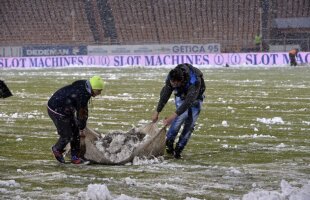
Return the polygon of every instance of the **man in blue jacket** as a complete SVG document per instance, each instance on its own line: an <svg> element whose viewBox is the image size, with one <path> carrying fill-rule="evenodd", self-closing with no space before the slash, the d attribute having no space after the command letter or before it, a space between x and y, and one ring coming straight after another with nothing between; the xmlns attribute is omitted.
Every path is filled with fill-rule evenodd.
<svg viewBox="0 0 310 200"><path fill-rule="evenodd" d="M69 142L71 146L71 162L75 164L80 164L85 163L83 159L79 157L80 145L80 132L86 127L86 123L88 118L88 102L90 98L95 96L100 95L104 87L104 83L100 76L94 76L88 80L79 80L74 82L70 85L64 87L56 91L49 100L47 105L48 109L48 113L50 117L54 123L57 129L59 136L57 143L52 147L52 151L56 159L61 163L65 163L64 156L63 158L64 149Z"/></svg>
<svg viewBox="0 0 310 200"><path fill-rule="evenodd" d="M204 97L205 85L202 72L198 69L189 64L185 63L186 64L180 64L170 71L166 80L165 84L160 93L160 99L158 103L156 112L152 115L152 121L155 122L158 120L159 114L162 110L169 99L174 90L175 98L176 111L170 116L163 121L165 126L171 125L167 133L166 140L166 152L169 154L173 154L176 159L181 158L181 153L185 147L194 129L195 123L197 121L201 108ZM184 126L177 143L174 148L174 141L180 129L183 124Z"/></svg>

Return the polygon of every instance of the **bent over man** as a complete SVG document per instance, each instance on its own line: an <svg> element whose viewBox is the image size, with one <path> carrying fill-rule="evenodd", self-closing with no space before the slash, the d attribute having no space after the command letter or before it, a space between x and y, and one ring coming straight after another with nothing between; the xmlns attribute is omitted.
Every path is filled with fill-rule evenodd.
<svg viewBox="0 0 310 200"><path fill-rule="evenodd" d="M90 98L95 96L100 95L104 87L104 83L100 76L94 76L88 80L78 80L74 82L70 85L64 87L55 92L49 100L47 105L48 109L48 114L56 126L59 138L56 144L52 147L52 151L56 159L61 163L65 163L64 156L63 158L64 149L69 142L71 146L71 162L75 164L79 164L84 163L83 159L79 157L80 145L80 132L86 127L86 123L88 118L88 102Z"/></svg>
<svg viewBox="0 0 310 200"><path fill-rule="evenodd" d="M203 73L198 69L189 64L185 63L186 64L180 64L170 71L166 79L165 84L160 93L160 99L158 103L156 112L152 115L152 121L155 122L158 120L159 114L162 110L169 99L174 90L175 98L176 111L170 116L164 120L164 125L171 125L167 133L166 138L166 152L169 154L173 154L176 159L181 158L181 153L185 147L194 129L195 123L197 120L200 113L201 108L204 97L205 85L203 77ZM180 129L183 124L184 126L182 131L177 142L174 148L174 142L177 135Z"/></svg>

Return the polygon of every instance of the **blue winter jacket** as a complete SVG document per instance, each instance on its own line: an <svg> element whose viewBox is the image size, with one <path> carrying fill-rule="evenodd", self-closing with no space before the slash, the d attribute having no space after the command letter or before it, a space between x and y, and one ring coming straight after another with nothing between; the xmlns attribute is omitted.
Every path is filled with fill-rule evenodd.
<svg viewBox="0 0 310 200"><path fill-rule="evenodd" d="M203 75L203 73L197 68L192 66L192 65L185 63L186 64L181 64L176 67L180 68L182 70L184 75L185 79L182 83L182 87L174 88L171 84L169 74L165 82L165 84L160 93L160 98L157 107L157 112L161 112L165 105L169 99L173 91L175 92L175 96L176 96L180 97L183 101L183 102L180 107L176 110L176 115L180 115L186 111L196 100L203 100L204 96L205 86Z"/></svg>

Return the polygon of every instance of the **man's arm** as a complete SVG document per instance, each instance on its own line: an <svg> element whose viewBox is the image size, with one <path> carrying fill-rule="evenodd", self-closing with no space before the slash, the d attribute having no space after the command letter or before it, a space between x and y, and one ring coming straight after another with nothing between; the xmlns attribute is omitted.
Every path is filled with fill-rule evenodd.
<svg viewBox="0 0 310 200"><path fill-rule="evenodd" d="M167 81L165 85L162 89L160 93L160 97L157 107L156 111L159 113L161 112L165 105L168 101L173 91L173 89L171 85L170 86L170 81L168 84Z"/></svg>
<svg viewBox="0 0 310 200"><path fill-rule="evenodd" d="M89 97L87 96L81 96L80 98L80 102L77 103L77 114L78 126L80 130L81 130L85 129L87 120L88 120L88 103Z"/></svg>
<svg viewBox="0 0 310 200"><path fill-rule="evenodd" d="M78 125L79 129L81 130L85 129L87 120L88 118L88 108L86 107L82 108L80 108L77 113Z"/></svg>
<svg viewBox="0 0 310 200"><path fill-rule="evenodd" d="M164 126L168 126L169 125L173 122L175 118L183 113L188 109L189 109L192 104L197 98L199 94L200 86L200 82L196 82L198 83L195 85L190 86L189 90L185 99L181 105L176 111L176 112L172 114L167 118L164 121Z"/></svg>
<svg viewBox="0 0 310 200"><path fill-rule="evenodd" d="M157 107L156 112L153 114L152 118L152 122L154 123L158 120L159 114L162 110L169 99L172 93L173 89L169 81L167 80L166 79L166 83L165 85L162 89L160 93L160 97Z"/></svg>

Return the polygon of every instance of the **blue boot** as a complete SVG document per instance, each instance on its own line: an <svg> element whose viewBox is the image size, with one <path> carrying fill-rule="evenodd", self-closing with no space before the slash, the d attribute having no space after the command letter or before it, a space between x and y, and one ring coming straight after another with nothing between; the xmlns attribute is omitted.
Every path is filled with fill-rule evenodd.
<svg viewBox="0 0 310 200"><path fill-rule="evenodd" d="M90 161L86 161L81 158L77 156L73 155L71 158L71 163L76 164L88 164L89 162Z"/></svg>

